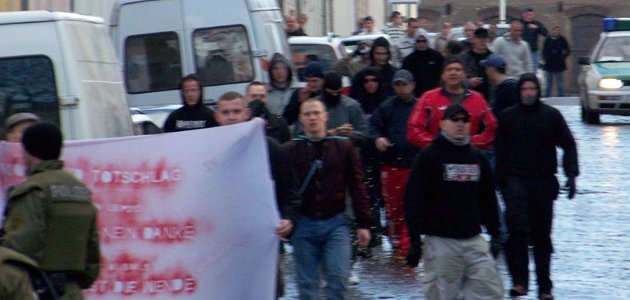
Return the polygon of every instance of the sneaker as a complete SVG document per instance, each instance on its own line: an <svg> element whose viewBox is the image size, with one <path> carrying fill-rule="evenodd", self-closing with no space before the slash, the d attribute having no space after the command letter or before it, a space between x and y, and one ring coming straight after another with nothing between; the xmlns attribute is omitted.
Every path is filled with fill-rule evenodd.
<svg viewBox="0 0 630 300"><path fill-rule="evenodd" d="M355 270L353 268L350 273L350 275L348 279L348 283L351 285L355 285L359 284L359 278Z"/></svg>

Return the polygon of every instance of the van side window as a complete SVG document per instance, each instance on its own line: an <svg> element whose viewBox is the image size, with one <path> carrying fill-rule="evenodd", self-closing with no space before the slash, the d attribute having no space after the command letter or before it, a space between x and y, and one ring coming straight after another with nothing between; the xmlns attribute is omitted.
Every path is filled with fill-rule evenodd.
<svg viewBox="0 0 630 300"><path fill-rule="evenodd" d="M22 112L30 112L36 114L45 121L51 122L59 126L59 113L58 98L54 72L52 62L48 57L41 55L36 56L30 56L6 58L0 59L0 113L1 125L11 114Z"/></svg>
<svg viewBox="0 0 630 300"><path fill-rule="evenodd" d="M128 92L132 94L150 92L178 89L182 74L181 58L180 53L178 37L175 32L164 32L160 33L132 36L128 37L125 42L125 81Z"/></svg>
<svg viewBox="0 0 630 300"><path fill-rule="evenodd" d="M193 32L196 73L201 76L203 86L219 85L223 84L252 81L254 78L254 72L252 61L251 51L245 27L241 25L199 29Z"/></svg>

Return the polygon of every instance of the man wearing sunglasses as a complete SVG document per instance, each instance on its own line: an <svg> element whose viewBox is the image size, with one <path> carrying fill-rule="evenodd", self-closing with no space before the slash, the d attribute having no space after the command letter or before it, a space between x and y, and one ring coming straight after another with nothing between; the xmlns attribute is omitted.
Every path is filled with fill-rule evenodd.
<svg viewBox="0 0 630 300"><path fill-rule="evenodd" d="M451 57L445 62L441 74L442 86L424 93L414 107L408 122L407 135L409 142L420 148L427 148L437 136L440 129L440 122L447 107L457 103L465 107L470 115L470 122L471 144L480 149L487 149L492 146L497 125L495 118L482 95L477 92L467 89L465 85L466 74L463 61L456 57Z"/></svg>
<svg viewBox="0 0 630 300"><path fill-rule="evenodd" d="M419 154L412 165L404 196L405 217L411 239L420 240L420 235L424 235L422 248L424 272L423 289L427 299L457 299L459 294L465 299L502 299L503 290L501 279L499 275L487 241L480 235L483 224L494 242L498 237L498 208L495 191L495 185L489 163L483 153L471 145L471 115L462 104L452 104L445 111L439 122L441 131L433 143Z"/></svg>
<svg viewBox="0 0 630 300"><path fill-rule="evenodd" d="M416 95L421 96L426 91L435 88L439 85L440 77L440 72L444 59L441 53L429 47L427 35L426 33L420 32L416 37L415 51L408 55L403 61L402 68L410 71L416 80L416 85L414 91Z"/></svg>

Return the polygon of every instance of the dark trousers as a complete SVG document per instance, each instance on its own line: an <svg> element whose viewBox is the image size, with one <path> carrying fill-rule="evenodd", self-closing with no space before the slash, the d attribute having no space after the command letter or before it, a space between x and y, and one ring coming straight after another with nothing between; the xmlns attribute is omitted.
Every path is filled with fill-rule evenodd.
<svg viewBox="0 0 630 300"><path fill-rule="evenodd" d="M529 245L533 246L533 252L539 293L550 293L552 288L552 282L550 278L550 262L553 249L551 238L553 211L553 203L559 193L559 183L555 177L540 179L523 179L509 176L506 183L502 188L502 192L505 205L505 218L509 234L505 249L505 254L508 267L514 285L521 285L527 288L529 283Z"/></svg>

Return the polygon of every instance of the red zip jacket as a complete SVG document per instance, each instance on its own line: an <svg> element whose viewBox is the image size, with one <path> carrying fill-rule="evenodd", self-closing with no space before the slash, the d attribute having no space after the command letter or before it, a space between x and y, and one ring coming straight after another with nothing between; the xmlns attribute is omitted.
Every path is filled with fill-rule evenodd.
<svg viewBox="0 0 630 300"><path fill-rule="evenodd" d="M421 96L412 111L407 124L407 138L410 143L422 149L428 147L433 141L437 135L440 129L439 124L447 107L453 103L444 92L443 88L441 87L426 92ZM471 123L470 132L472 137L471 144L480 149L486 149L492 147L497 126L497 122L495 118L482 95L476 92L467 89L465 92L465 97L461 104L466 108L471 116ZM479 132L483 125L483 131Z"/></svg>

